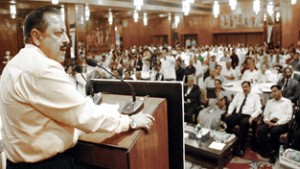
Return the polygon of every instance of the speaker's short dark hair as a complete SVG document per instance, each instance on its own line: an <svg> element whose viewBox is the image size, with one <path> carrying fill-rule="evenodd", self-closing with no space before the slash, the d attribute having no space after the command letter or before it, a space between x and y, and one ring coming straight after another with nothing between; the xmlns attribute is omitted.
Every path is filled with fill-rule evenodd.
<svg viewBox="0 0 300 169"><path fill-rule="evenodd" d="M27 43L28 43L31 37L31 33L32 29L36 29L43 32L44 31L47 29L48 25L48 23L44 16L45 16L46 13L51 13L60 15L61 14L58 6L45 6L43 7L37 8L32 11L26 16L24 24L24 42Z"/></svg>

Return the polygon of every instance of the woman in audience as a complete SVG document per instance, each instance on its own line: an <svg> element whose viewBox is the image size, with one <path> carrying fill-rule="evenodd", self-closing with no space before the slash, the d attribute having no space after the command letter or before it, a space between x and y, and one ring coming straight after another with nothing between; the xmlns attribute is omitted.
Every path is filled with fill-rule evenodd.
<svg viewBox="0 0 300 169"><path fill-rule="evenodd" d="M197 119L198 122L202 127L211 129L215 130L219 130L220 129L220 125L221 119L222 114L226 113L229 103L229 99L226 97L228 96L220 96L222 97L218 98L216 103L211 105L208 107L200 111L198 116Z"/></svg>

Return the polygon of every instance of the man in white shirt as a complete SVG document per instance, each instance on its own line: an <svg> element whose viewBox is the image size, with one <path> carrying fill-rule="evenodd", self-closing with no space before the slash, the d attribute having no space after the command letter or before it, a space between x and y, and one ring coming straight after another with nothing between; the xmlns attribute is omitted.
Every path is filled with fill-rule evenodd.
<svg viewBox="0 0 300 169"><path fill-rule="evenodd" d="M168 55L168 48L164 47L162 50L160 61L161 61L161 73L163 74L164 78L164 80L169 81L171 81L176 80L176 76L175 65L176 60L175 57Z"/></svg>
<svg viewBox="0 0 300 169"><path fill-rule="evenodd" d="M250 59L252 60L248 62L248 67L250 68L246 70L243 75L241 80L244 81L250 81L252 83L256 82L258 77L258 72L255 68L255 64L253 59Z"/></svg>
<svg viewBox="0 0 300 169"><path fill-rule="evenodd" d="M122 115L116 110L105 105L95 105L90 97L83 97L72 84L60 63L63 61L69 42L68 36L66 32L65 22L62 20L59 8L47 6L35 9L26 16L24 26L25 46L8 64L5 68L2 75L0 85L0 100L1 108L3 144L7 158L7 169L17 168L44 169L62 168L71 169L76 168L74 160L67 151L77 143L79 135L79 130L86 132L105 132L118 133L129 130L129 128L145 128L149 130L154 120L152 116L139 113L130 117L126 115Z"/></svg>
<svg viewBox="0 0 300 169"><path fill-rule="evenodd" d="M232 67L231 64L231 60L227 60L229 61L226 61L226 67L223 71L222 73L223 73L224 78L224 82L229 82L234 80L235 78L235 71Z"/></svg>
<svg viewBox="0 0 300 169"><path fill-rule="evenodd" d="M235 155L240 156L244 156L244 153L246 144L246 140L249 127L251 126L253 131L255 126L254 127L253 119L257 118L261 113L261 103L259 95L253 92L251 92L251 83L248 81L243 81L242 84L243 93L237 93L234 98L232 102L230 103L227 114L224 120L227 124L227 128L226 131L228 132L232 132L232 129L237 125L239 125L238 142L234 150Z"/></svg>
<svg viewBox="0 0 300 169"><path fill-rule="evenodd" d="M222 71L222 66L218 64L217 66L216 64L215 71L215 78L221 80L222 83L224 81L224 77Z"/></svg>
<svg viewBox="0 0 300 169"><path fill-rule="evenodd" d="M215 71L217 71L213 68L209 69L209 74L210 76L205 79L204 83L204 87L205 89L208 88L214 88L215 87L214 83L215 79Z"/></svg>
<svg viewBox="0 0 300 169"><path fill-rule="evenodd" d="M261 67L261 68L258 72L258 77L257 82L260 83L264 83L271 82L271 76L272 72L269 70L268 69L266 64L262 64Z"/></svg>
<svg viewBox="0 0 300 169"><path fill-rule="evenodd" d="M273 163L276 161L277 155L279 151L279 139L280 135L287 132L288 130L288 122L291 120L293 111L292 103L289 99L282 97L281 85L273 85L271 88L272 92L272 96L273 98L269 100L268 101L265 108L263 113L264 119L263 118L264 123L257 131L258 138L262 141L261 142L263 148L262 150L266 153L268 153L266 155L270 156L270 162ZM268 136L270 135L271 137Z"/></svg>

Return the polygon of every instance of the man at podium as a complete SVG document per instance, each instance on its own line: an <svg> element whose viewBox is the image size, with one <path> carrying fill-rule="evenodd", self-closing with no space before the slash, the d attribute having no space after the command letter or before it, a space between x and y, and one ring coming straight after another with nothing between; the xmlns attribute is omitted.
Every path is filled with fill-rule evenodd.
<svg viewBox="0 0 300 169"><path fill-rule="evenodd" d="M78 142L79 130L86 132L106 132L119 133L130 129L143 128L149 130L153 123L153 116L139 113L130 117L126 115L121 115L117 110L113 109L108 105L95 105L90 98L81 96L72 85L61 64L64 58L69 42L65 24L61 17L60 11L55 7L42 7L32 11L26 17L24 26L25 46L8 64L5 68L1 77L0 98L1 107L0 111L3 125L2 133L3 141L7 157L7 169L17 168L44 169L50 168L65 169L77 167L68 150Z"/></svg>

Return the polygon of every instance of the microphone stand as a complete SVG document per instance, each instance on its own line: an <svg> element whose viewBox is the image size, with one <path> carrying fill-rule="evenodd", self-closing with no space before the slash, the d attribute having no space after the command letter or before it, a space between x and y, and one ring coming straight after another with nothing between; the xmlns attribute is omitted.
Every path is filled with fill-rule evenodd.
<svg viewBox="0 0 300 169"><path fill-rule="evenodd" d="M97 66L99 67L109 74L117 79L118 79L122 82L127 84L130 88L132 96L132 100L127 102L122 111L123 114L131 115L136 113L141 109L142 109L144 104L143 101L144 100L136 100L136 95L134 89L132 85L126 81L123 80L123 78L119 78L117 77L105 68L97 63L97 62L92 59L88 59L87 62L90 66ZM91 90L94 94L94 91L93 86ZM93 82L92 83L93 85Z"/></svg>

